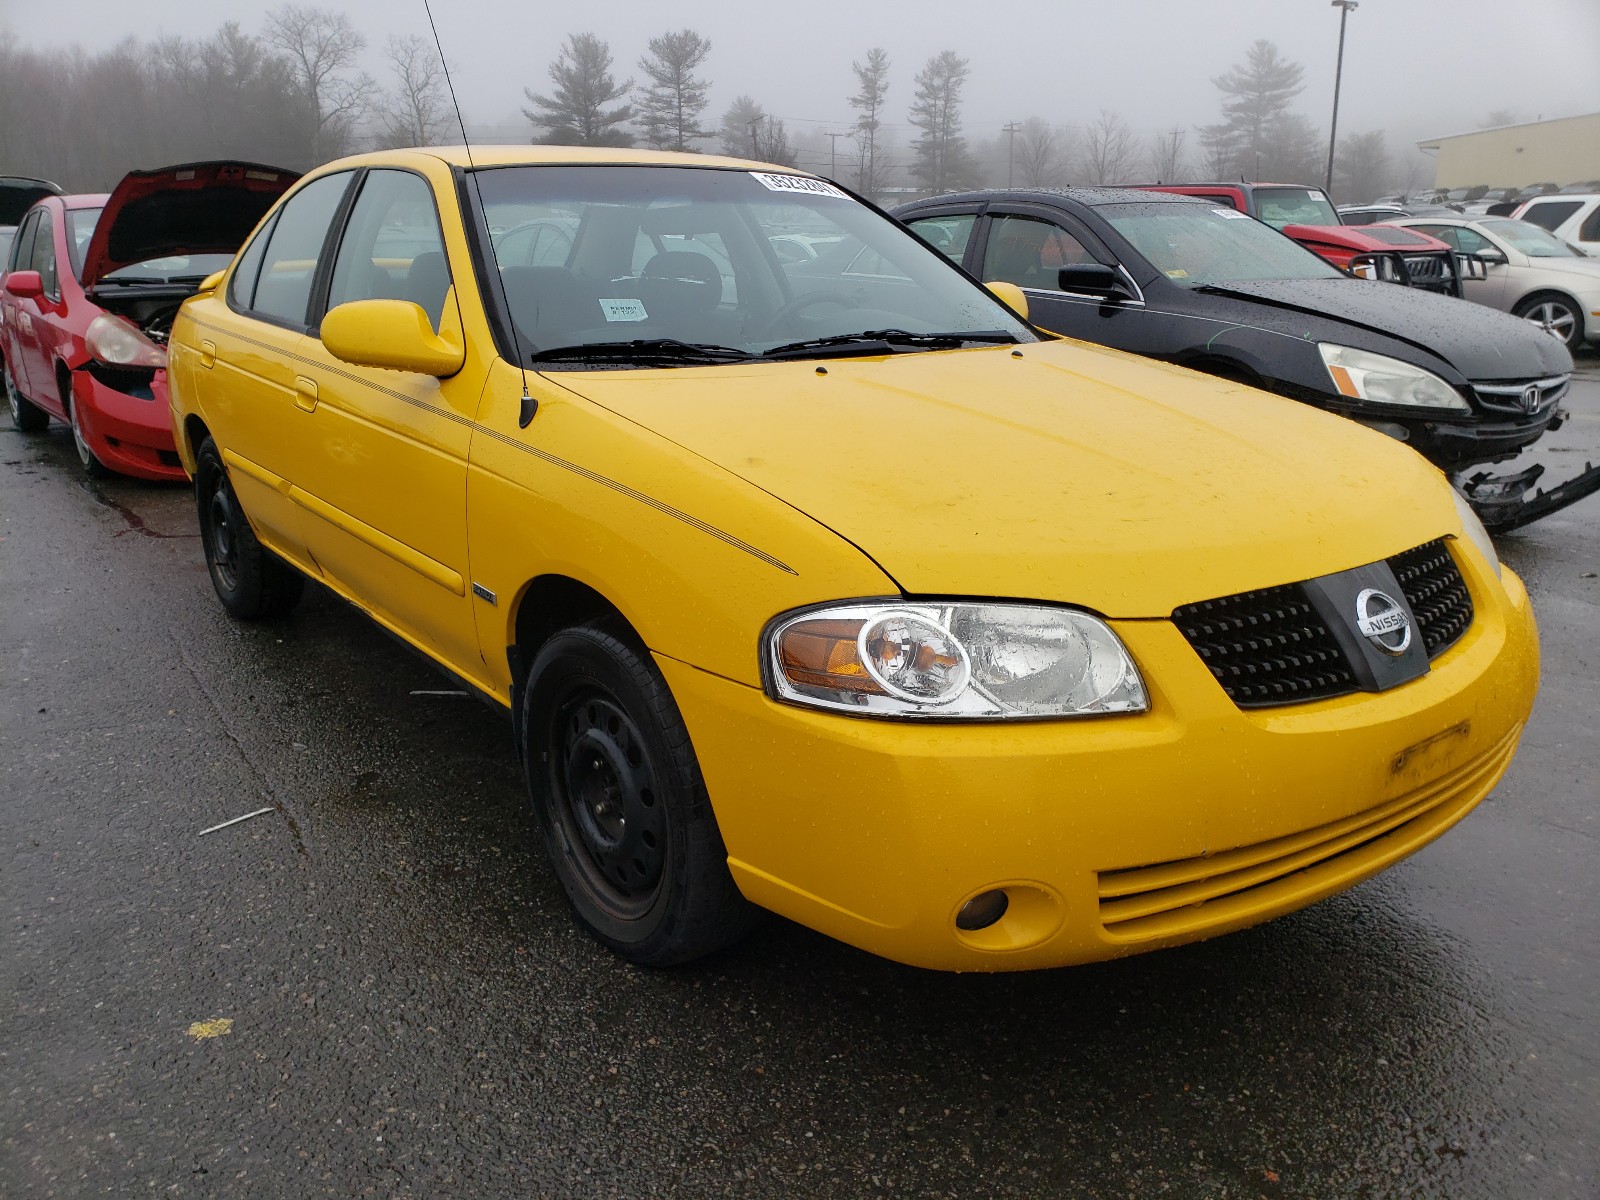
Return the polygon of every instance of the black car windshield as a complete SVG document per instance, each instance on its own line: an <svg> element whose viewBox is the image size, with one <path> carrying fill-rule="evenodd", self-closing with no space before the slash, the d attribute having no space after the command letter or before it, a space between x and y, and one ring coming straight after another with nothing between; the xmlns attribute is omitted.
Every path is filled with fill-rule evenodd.
<svg viewBox="0 0 1600 1200"><path fill-rule="evenodd" d="M224 253L204 253L189 255L172 255L132 264L108 273L99 281L122 284L197 282L228 266L234 256Z"/></svg>
<svg viewBox="0 0 1600 1200"><path fill-rule="evenodd" d="M99 208L68 208L66 212L66 226L68 234L68 243L74 276L81 281L82 277L84 253L103 210Z"/></svg>
<svg viewBox="0 0 1600 1200"><path fill-rule="evenodd" d="M502 298L516 329L522 357L559 364L563 348L597 347L597 352L572 357L589 368L628 365L628 347L638 342L639 356L654 366L675 355L685 362L734 362L778 348L787 359L807 355L797 344L834 338L817 355L849 355L851 335L891 333L908 336L863 338L861 353L912 353L966 345L959 336L930 339L914 335L974 335L971 343L1036 340L1030 329L917 237L827 184L798 175L712 168L619 165L482 167L474 176L503 286L484 290ZM791 253L800 240L809 253Z"/></svg>
<svg viewBox="0 0 1600 1200"><path fill-rule="evenodd" d="M1580 256L1574 249L1545 229L1526 221L1515 219L1495 219L1481 221L1482 228L1531 258L1575 258Z"/></svg>
<svg viewBox="0 0 1600 1200"><path fill-rule="evenodd" d="M1096 209L1152 266L1174 284L1191 288L1232 282L1348 278L1319 257L1269 227L1230 208L1200 204L1162 202L1105 205Z"/></svg>
<svg viewBox="0 0 1600 1200"><path fill-rule="evenodd" d="M1329 199L1321 190L1298 187L1269 188L1257 187L1254 191L1257 219L1278 229L1290 224L1331 226L1341 224L1340 219Z"/></svg>

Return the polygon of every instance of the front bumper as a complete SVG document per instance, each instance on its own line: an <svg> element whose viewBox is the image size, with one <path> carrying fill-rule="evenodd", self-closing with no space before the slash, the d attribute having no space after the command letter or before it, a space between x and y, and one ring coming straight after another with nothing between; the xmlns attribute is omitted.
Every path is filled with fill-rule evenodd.
<svg viewBox="0 0 1600 1200"><path fill-rule="evenodd" d="M156 371L148 387L151 396L131 395L97 379L86 367L72 372L73 404L78 407L80 428L92 451L104 466L118 473L148 480L184 482L187 478L174 444L165 371Z"/></svg>
<svg viewBox="0 0 1600 1200"><path fill-rule="evenodd" d="M998 971L1057 966L1111 958L1214 936L1291 911L1370 877L1439 835L1489 793L1509 762L1537 686L1538 652L1532 615L1521 583L1507 570L1503 587L1473 554L1458 555L1477 609L1473 626L1422 678L1388 692L1250 712L1235 708L1170 621L1115 622L1152 692L1152 711L1141 716L1033 723L967 725L863 720L777 704L756 690L667 659L658 659L687 722L740 888L750 900L875 954L933 969ZM1009 891L1007 914L985 930L961 932L954 917L966 900L996 887Z"/></svg>

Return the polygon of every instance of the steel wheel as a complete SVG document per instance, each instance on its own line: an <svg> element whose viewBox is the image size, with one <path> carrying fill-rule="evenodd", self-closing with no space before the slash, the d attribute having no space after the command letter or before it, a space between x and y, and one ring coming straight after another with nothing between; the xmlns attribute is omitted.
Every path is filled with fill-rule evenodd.
<svg viewBox="0 0 1600 1200"><path fill-rule="evenodd" d="M79 419L79 407L74 398L68 405L69 422L76 451L85 472L91 479L104 479L112 473L98 459L88 444L81 427Z"/></svg>
<svg viewBox="0 0 1600 1200"><path fill-rule="evenodd" d="M1516 315L1540 328L1560 340L1570 348L1575 347L1582 336L1582 324L1580 312L1573 302L1564 297L1548 293L1544 293L1530 298L1517 307Z"/></svg>
<svg viewBox="0 0 1600 1200"><path fill-rule="evenodd" d="M206 562L218 598L231 614L247 621L280 617L292 610L302 597L305 576L260 544L230 484L221 455L214 441L208 437L197 452L195 476L197 515Z"/></svg>
<svg viewBox="0 0 1600 1200"><path fill-rule="evenodd" d="M238 577L235 562L235 548L239 540L238 525L244 519L232 495L231 487L220 487L213 490L208 506L209 520L205 527L207 561L219 590L231 593L238 589Z"/></svg>
<svg viewBox="0 0 1600 1200"><path fill-rule="evenodd" d="M48 414L23 397L6 363L0 359L0 373L3 377L4 387L13 424L20 432L31 433L42 432L48 425L49 419Z"/></svg>

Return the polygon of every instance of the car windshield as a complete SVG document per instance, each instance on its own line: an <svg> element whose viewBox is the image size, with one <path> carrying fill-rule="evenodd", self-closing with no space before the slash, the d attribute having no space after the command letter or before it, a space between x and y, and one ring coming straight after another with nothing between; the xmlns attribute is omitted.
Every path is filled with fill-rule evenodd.
<svg viewBox="0 0 1600 1200"><path fill-rule="evenodd" d="M1575 258L1581 256L1569 246L1544 228L1523 220L1511 219L1481 221L1482 228L1519 251L1533 258Z"/></svg>
<svg viewBox="0 0 1600 1200"><path fill-rule="evenodd" d="M191 282L200 280L228 266L234 256L224 253L205 253L189 255L173 255L152 259L122 267L103 276L100 282L128 284L143 283Z"/></svg>
<svg viewBox="0 0 1600 1200"><path fill-rule="evenodd" d="M503 287L484 289L507 305L523 354L558 361L562 349L618 347L649 344L656 351L723 348L727 362L780 349L804 357L803 343L829 340L828 355L849 354L852 335L894 333L894 350L947 348L973 341L1034 341L1030 329L918 238L826 183L791 174L694 167L594 166L521 166L479 169L474 177Z"/></svg>
<svg viewBox="0 0 1600 1200"><path fill-rule="evenodd" d="M1319 189L1297 188L1257 188L1254 193L1258 220L1279 229L1290 224L1331 226L1341 223L1333 206L1326 195Z"/></svg>
<svg viewBox="0 0 1600 1200"><path fill-rule="evenodd" d="M1348 278L1310 251L1304 249L1276 231L1232 209L1180 203L1135 203L1101 206L1097 210L1157 270L1173 283L1189 288L1248 281Z"/></svg>
<svg viewBox="0 0 1600 1200"><path fill-rule="evenodd" d="M81 281L83 268L84 252L93 233L103 210L99 208L68 208L66 212L66 226L68 234L68 242L74 276Z"/></svg>

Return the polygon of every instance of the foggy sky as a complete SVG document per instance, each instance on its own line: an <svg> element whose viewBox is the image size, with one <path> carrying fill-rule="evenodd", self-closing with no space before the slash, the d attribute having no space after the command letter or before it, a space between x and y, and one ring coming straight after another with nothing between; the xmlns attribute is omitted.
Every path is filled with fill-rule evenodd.
<svg viewBox="0 0 1600 1200"><path fill-rule="evenodd" d="M1140 133L1216 122L1219 94L1209 81L1242 59L1252 39L1264 37L1305 68L1305 89L1292 106L1325 132L1331 107L1339 13L1325 0L1039 0L1025 5L964 4L943 0L890 4L868 0L805 0L789 5L748 0L607 0L599 4L510 3L505 0L434 0L434 15L473 138L524 142L534 131L518 114L525 87L548 91L547 66L569 33L592 31L610 43L618 78L635 77L647 37L686 26L712 39L714 50L701 72L714 84L706 118L711 126L736 95L749 94L797 134L850 127L851 61L880 44L892 57L889 126L905 140L914 76L930 55L951 48L972 62L962 115L968 138L992 138L1006 121L1036 115L1058 124L1082 124L1105 108L1119 113ZM1339 121L1342 134L1383 128L1397 157L1416 139L1476 128L1493 109L1513 109L1523 121L1600 111L1600 0L1364 0L1349 20ZM78 44L95 51L126 37L207 36L229 18L258 33L264 12L277 5L228 0L75 0L67 6L0 0L0 21L33 48ZM388 86L380 48L390 33L428 35L422 0L328 0L315 6L346 11L369 40L367 70Z"/></svg>

